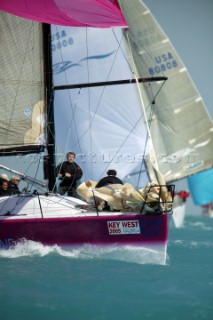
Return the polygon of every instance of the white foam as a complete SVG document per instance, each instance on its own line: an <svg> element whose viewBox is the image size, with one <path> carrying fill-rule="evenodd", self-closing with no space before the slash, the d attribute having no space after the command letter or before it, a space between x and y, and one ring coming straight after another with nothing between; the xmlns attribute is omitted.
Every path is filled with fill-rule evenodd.
<svg viewBox="0 0 213 320"><path fill-rule="evenodd" d="M165 257L164 253L157 252L151 249L136 247L126 246L122 247L114 246L105 246L85 245L80 247L72 248L62 248L56 245L52 246L44 245L40 243L29 240L23 240L14 247L6 250L0 250L0 258L8 258L33 257L37 256L42 257L52 254L61 256L72 259L78 259L89 260L94 259L109 260L113 260L129 262L139 264L156 264L165 265Z"/></svg>
<svg viewBox="0 0 213 320"><path fill-rule="evenodd" d="M29 240L27 241L24 240L16 244L16 246L12 248L3 250L0 250L0 257L12 258L16 258L28 256L32 257L35 256L40 256L42 257L47 255L57 250L56 246L51 246L53 247L47 246L45 246L40 243Z"/></svg>
<svg viewBox="0 0 213 320"><path fill-rule="evenodd" d="M199 228L203 230L209 231L213 230L213 227L209 225L202 221L203 222L199 221L195 221L197 222L189 222L188 225L189 226L193 228Z"/></svg>
<svg viewBox="0 0 213 320"><path fill-rule="evenodd" d="M180 240L176 240L173 242L170 241L170 246L175 246L180 247L193 249L202 248L212 248L213 246L213 242L211 241L198 241L190 240L192 241Z"/></svg>

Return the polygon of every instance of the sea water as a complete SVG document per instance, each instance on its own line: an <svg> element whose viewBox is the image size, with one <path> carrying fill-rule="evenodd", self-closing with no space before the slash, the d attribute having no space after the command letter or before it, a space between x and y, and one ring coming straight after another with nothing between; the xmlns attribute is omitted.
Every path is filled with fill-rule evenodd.
<svg viewBox="0 0 213 320"><path fill-rule="evenodd" d="M52 320L57 319L86 320L149 319L167 320L213 319L213 218L201 217L187 217L184 226L178 230L170 224L166 265L160 265L156 255L146 250L135 250L130 247L122 249L115 248L107 249L90 246L68 252L58 247L48 247L31 241L21 244L13 250L4 250L0 252L0 320L30 320L39 319Z"/></svg>

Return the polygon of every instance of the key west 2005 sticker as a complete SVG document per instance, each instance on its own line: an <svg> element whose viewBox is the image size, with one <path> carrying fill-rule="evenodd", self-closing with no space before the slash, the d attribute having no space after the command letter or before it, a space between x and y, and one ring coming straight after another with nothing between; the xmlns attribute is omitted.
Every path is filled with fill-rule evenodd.
<svg viewBox="0 0 213 320"><path fill-rule="evenodd" d="M122 220L124 221L107 221L108 230L110 235L127 234L140 234L140 228L139 221L137 220L130 220L132 221L126 220Z"/></svg>

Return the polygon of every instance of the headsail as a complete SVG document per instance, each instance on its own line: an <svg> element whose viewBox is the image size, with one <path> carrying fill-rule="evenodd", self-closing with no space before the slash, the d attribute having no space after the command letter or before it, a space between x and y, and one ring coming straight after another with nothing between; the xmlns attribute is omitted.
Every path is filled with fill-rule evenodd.
<svg viewBox="0 0 213 320"><path fill-rule="evenodd" d="M41 24L15 17L3 12L0 13L1 46L0 59L1 63L0 86L0 103L1 107L0 112L0 150L1 154L8 155L18 152L34 152L39 149L45 142L45 113L44 98L45 94L44 90L43 49L42 26Z"/></svg>
<svg viewBox="0 0 213 320"><path fill-rule="evenodd" d="M150 88L149 84L145 84L141 85L141 90L146 93L150 102L149 108L147 108L147 117L150 118L150 131L153 138L153 143L159 169L167 182L183 178L195 173L206 169L212 167L213 163L212 151L213 149L213 125L202 99L199 93L191 79L183 63L168 38L162 30L148 8L140 1L118 0L123 11L126 20L129 26L128 32L136 68L138 75L149 76L157 76L161 74L168 76L168 80L162 89L160 95L156 98L155 96L159 89L159 84Z"/></svg>

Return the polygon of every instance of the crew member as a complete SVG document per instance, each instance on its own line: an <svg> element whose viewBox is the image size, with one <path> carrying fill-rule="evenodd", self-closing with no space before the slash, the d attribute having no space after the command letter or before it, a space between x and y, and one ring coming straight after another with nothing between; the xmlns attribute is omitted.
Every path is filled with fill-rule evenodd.
<svg viewBox="0 0 213 320"><path fill-rule="evenodd" d="M68 152L67 156L67 160L62 163L58 165L57 170L58 177L61 181L59 187L59 192L62 196L63 195L67 192L68 196L77 197L76 186L77 188L77 181L80 180L83 174L82 170L78 164L74 161L76 156L74 152Z"/></svg>
<svg viewBox="0 0 213 320"><path fill-rule="evenodd" d="M112 169L107 171L107 176L103 178L100 180L99 181L95 187L96 188L104 187L105 186L111 184L120 184L124 185L123 184L122 180L121 180L116 176L117 174L116 170L115 170Z"/></svg>

